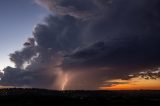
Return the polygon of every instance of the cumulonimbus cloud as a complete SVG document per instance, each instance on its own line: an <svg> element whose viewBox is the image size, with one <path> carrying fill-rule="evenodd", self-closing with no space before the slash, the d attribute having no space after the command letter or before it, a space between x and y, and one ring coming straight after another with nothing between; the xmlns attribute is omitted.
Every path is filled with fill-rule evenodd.
<svg viewBox="0 0 160 106"><path fill-rule="evenodd" d="M122 79L128 78L128 75L136 73L153 68L158 68L160 65L160 38L159 34L160 30L160 1L156 0L152 1L148 0L35 0L40 4L47 7L51 12L56 13L45 18L45 24L38 24L33 31L33 38L24 43L24 47L21 51L17 51L10 55L11 61L15 62L16 68L9 67L4 69L4 74L0 83L0 84L5 85L24 86L24 85L36 87L49 88L58 89L53 86L57 78L56 71L60 69L61 70L68 73L80 73L75 75L77 76L68 87L68 89L96 89L104 80L117 79L115 78ZM28 62L25 68L22 67ZM87 83L82 83L87 81Z"/></svg>

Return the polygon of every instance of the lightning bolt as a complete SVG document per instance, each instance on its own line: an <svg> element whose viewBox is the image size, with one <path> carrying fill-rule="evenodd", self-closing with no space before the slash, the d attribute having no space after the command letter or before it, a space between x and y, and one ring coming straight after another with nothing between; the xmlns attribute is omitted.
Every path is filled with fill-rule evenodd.
<svg viewBox="0 0 160 106"><path fill-rule="evenodd" d="M64 80L62 84L61 90L65 90L65 88L68 82L68 74L65 74L64 76Z"/></svg>

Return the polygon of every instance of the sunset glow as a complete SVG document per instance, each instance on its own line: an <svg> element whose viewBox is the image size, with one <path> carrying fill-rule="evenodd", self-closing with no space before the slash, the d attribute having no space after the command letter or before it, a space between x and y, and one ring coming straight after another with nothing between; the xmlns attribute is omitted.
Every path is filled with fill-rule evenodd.
<svg viewBox="0 0 160 106"><path fill-rule="evenodd" d="M130 80L120 80L120 79L108 81L109 82L113 83L115 82L118 84L113 84L110 86L104 87L106 86L100 87L100 89L105 90L143 90L141 89L146 90L160 90L160 79L154 80L150 80L152 79L148 80L140 78L134 78Z"/></svg>

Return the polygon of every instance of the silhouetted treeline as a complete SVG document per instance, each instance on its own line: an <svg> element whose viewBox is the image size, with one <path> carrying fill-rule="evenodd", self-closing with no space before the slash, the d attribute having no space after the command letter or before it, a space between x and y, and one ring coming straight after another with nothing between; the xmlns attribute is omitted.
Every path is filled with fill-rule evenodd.
<svg viewBox="0 0 160 106"><path fill-rule="evenodd" d="M13 89L1 89L0 92L0 106L2 105L3 106L30 106L34 105L35 106L39 105L56 106L69 106L67 105L73 106L71 105L78 106L91 106L98 105L117 106L130 106L155 105L159 106L160 104L160 91L154 91L150 90L146 91L142 90L136 91L57 91L41 89L25 89L21 88L15 89L11 88Z"/></svg>

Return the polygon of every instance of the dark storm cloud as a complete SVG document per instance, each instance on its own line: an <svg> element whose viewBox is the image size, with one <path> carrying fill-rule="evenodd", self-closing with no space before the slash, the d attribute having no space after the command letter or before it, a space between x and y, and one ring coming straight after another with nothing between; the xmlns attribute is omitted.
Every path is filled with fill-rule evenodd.
<svg viewBox="0 0 160 106"><path fill-rule="evenodd" d="M42 68L38 70L30 71L32 70L25 70L17 68L7 67L3 70L5 71L4 76L5 77L2 77L1 85L5 86L9 86L24 87L31 87L46 88L51 88L51 82L52 84L55 77L56 79L56 76L51 75L51 73L46 70L45 69L45 73L43 69L44 68Z"/></svg>
<svg viewBox="0 0 160 106"><path fill-rule="evenodd" d="M96 89L104 80L117 79L128 79L128 75L137 73L152 68L158 68L160 65L160 38L159 34L160 30L160 1L156 0L152 1L148 0L35 0L40 4L47 7L53 14L45 18L44 24L38 24L33 32L34 39L30 39L24 44L24 48L20 51L17 51L10 55L11 61L15 62L16 68L9 67L4 70L4 74L2 77L1 84L6 85L22 86L26 85L28 86L50 88L54 83L57 77L55 73L57 67L62 68L64 72L79 73L76 79L72 80L69 88L76 89ZM22 67L27 63L29 64L24 68Z"/></svg>
<svg viewBox="0 0 160 106"><path fill-rule="evenodd" d="M4 75L2 78L1 83L2 85L23 86L40 87L47 88L51 88L54 86L54 82L57 76L55 74L57 71L56 67L60 64L61 64L61 58L65 53L69 53L79 46L81 44L80 37L81 31L83 30L82 26L87 23L85 22L80 22L73 17L69 16L62 16L64 17L56 16L49 16L45 18L45 24L38 24L34 30L33 32L34 38L35 39L28 39L28 41L24 43L24 48L20 51L16 51L15 53L11 54L10 53L10 57L11 61L15 63L16 68L7 68L2 71L4 71ZM54 87L54 89L58 89L60 88ZM16 79L13 81L14 77ZM14 74L11 73L16 73Z"/></svg>
<svg viewBox="0 0 160 106"><path fill-rule="evenodd" d="M89 40L91 43L88 47L81 48L67 57L66 58L66 64L70 64L76 67L80 65L80 67L86 66L105 67L103 66L110 67L124 67L129 68L128 70L139 68L147 68L158 67L160 63L159 58L160 60L160 54L159 56L160 51L159 49L160 45L159 41L160 39L159 32L160 26L160 21L159 8L160 2L158 1L151 2L148 0L144 0L140 1L136 0L133 1L129 0L123 0L119 1L117 0L113 0L112 5L110 8L110 14L103 16L99 19L94 21L91 25L88 30L89 36L86 36L85 40Z"/></svg>
<svg viewBox="0 0 160 106"><path fill-rule="evenodd" d="M99 67L105 67L108 69L101 71L97 71L97 73L103 73L98 78L92 77L98 81L103 81L99 78L114 79L129 79L128 75L132 73L138 73L145 70L152 68L159 67L160 63L159 58L160 60L160 44L159 42L160 38L159 34L160 26L160 22L159 17L160 19L159 10L160 2L156 0L156 1L152 2L148 0L144 0L140 1L136 0L132 1L133 0L123 0L119 1L117 0L113 0L108 13L108 10L104 10L101 17L94 20L94 22L89 25L87 30L85 33L86 35L84 41L89 42L87 46L78 49L71 54L65 57L63 65L66 69L71 68L79 68L83 70L87 69L87 70L91 71L95 69L100 70ZM158 74L146 74L142 76L148 76L152 78L151 76L159 78ZM138 74L134 77L141 76L143 75Z"/></svg>
<svg viewBox="0 0 160 106"><path fill-rule="evenodd" d="M34 56L36 52L36 48L35 43L33 38L29 38L27 42L24 43L24 47L25 46L21 51L15 51L15 53L10 54L10 60L15 63L16 67L21 68L22 68L24 63L26 62L30 62L28 61Z"/></svg>
<svg viewBox="0 0 160 106"><path fill-rule="evenodd" d="M79 23L75 18L74 18L70 16L56 17L50 16L45 19L45 20L47 24L48 25L38 24L33 33L37 43L41 48L48 48L53 49L56 53L56 51L60 51L63 50L68 51L75 48L80 45L81 41L81 36L80 36L82 29L83 31L82 25L86 23L84 21L84 23L80 21Z"/></svg>
<svg viewBox="0 0 160 106"><path fill-rule="evenodd" d="M103 5L100 4L104 3L108 4L110 0L98 0L100 1L96 0L66 0L68 1L64 0L36 0L36 2L46 7L52 12L53 12L57 14L64 15L68 15L78 18L86 18L94 15L99 12L100 8L98 7Z"/></svg>

